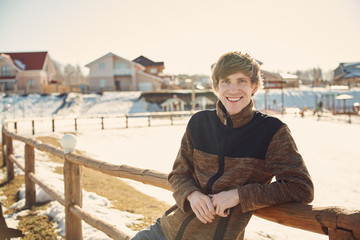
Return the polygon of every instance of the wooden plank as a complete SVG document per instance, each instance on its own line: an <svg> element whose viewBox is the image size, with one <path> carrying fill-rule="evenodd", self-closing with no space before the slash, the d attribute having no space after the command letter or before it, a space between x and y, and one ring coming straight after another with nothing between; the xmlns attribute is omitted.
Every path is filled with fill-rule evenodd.
<svg viewBox="0 0 360 240"><path fill-rule="evenodd" d="M9 160L13 163L17 165L17 167L18 167L24 172L25 172L25 168L23 164L22 165L12 153L9 157Z"/></svg>
<svg viewBox="0 0 360 240"><path fill-rule="evenodd" d="M73 163L65 160L64 165L64 181L65 203L65 223L66 239L72 239L76 240L78 239L82 239L82 227L81 220L77 217L70 211L70 207L74 205L82 206L82 192L80 180L81 169L80 169L79 165Z"/></svg>
<svg viewBox="0 0 360 240"><path fill-rule="evenodd" d="M54 189L45 183L40 179L36 177L33 173L30 173L29 176L29 178L37 184L51 197L64 206L65 206L65 201L63 196Z"/></svg>
<svg viewBox="0 0 360 240"><path fill-rule="evenodd" d="M145 184L150 184L168 190L172 190L167 180L167 174L161 173L157 171L148 169L143 169L129 166L125 165L115 165L104 162L99 161L88 157L81 156L76 154L70 153L65 156L66 160L68 160L74 163L83 165L84 166L113 176L131 179L141 182Z"/></svg>
<svg viewBox="0 0 360 240"><path fill-rule="evenodd" d="M92 216L88 213L86 212L78 206L74 205L70 207L70 211L80 219L81 219L90 225L97 229L102 231L106 234L113 239L123 240L127 240L130 239L130 236L123 232L118 229L112 225L99 219Z"/></svg>
<svg viewBox="0 0 360 240"><path fill-rule="evenodd" d="M6 154L5 156L6 148L5 150L6 146L6 136L4 130L4 126L2 129L2 162L1 166L4 167L6 166Z"/></svg>
<svg viewBox="0 0 360 240"><path fill-rule="evenodd" d="M9 160L10 156L13 152L13 142L11 137L9 136L7 136L6 139L6 157L7 175L7 180L10 181L14 179L14 166L12 161Z"/></svg>
<svg viewBox="0 0 360 240"><path fill-rule="evenodd" d="M35 174L35 159L34 148L26 143L25 148L25 194L26 202L25 206L30 207L35 205L36 201L36 192L35 183L29 178L29 174L31 173Z"/></svg>

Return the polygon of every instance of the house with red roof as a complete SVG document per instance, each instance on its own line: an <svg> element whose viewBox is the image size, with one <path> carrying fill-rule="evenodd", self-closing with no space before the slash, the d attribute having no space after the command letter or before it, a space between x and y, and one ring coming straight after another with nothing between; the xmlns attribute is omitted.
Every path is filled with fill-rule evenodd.
<svg viewBox="0 0 360 240"><path fill-rule="evenodd" d="M56 72L53 64L48 52L8 52L6 53L0 53L0 88L1 92L7 92L40 93L48 92L47 87L58 82L54 78Z"/></svg>

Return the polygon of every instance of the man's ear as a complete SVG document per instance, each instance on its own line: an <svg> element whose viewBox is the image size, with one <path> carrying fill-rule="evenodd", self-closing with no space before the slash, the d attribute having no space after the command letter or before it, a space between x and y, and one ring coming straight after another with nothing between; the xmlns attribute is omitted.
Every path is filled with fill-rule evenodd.
<svg viewBox="0 0 360 240"><path fill-rule="evenodd" d="M259 86L258 83L253 84L255 85L253 90L252 91L252 96L254 96L254 95L257 91Z"/></svg>

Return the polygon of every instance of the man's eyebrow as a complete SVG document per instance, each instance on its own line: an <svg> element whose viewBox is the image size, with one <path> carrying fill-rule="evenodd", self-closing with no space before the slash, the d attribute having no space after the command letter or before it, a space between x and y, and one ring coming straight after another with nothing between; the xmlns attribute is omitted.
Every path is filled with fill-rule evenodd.
<svg viewBox="0 0 360 240"><path fill-rule="evenodd" d="M249 80L251 78L244 76L246 77L239 77L236 79L241 80Z"/></svg>

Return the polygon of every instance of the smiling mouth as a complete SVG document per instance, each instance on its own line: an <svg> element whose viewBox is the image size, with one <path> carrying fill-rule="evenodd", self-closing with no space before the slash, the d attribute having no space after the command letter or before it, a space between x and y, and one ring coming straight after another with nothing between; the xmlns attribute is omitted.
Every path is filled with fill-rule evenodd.
<svg viewBox="0 0 360 240"><path fill-rule="evenodd" d="M237 102L241 100L243 98L241 97L226 97L226 99L230 102Z"/></svg>

